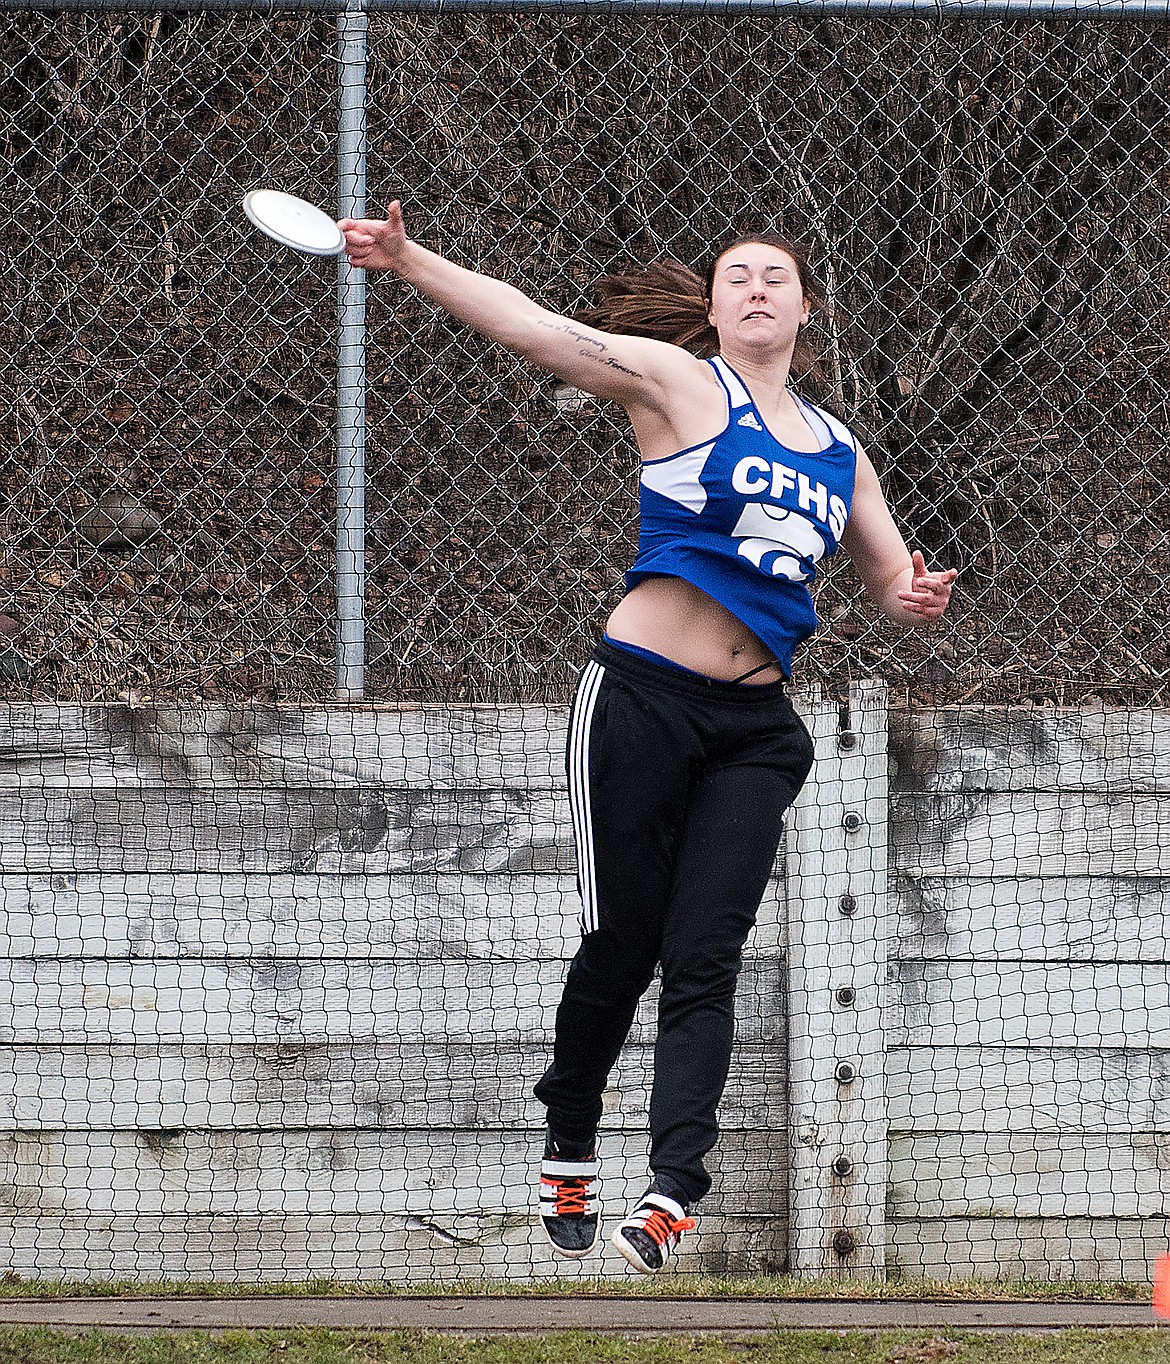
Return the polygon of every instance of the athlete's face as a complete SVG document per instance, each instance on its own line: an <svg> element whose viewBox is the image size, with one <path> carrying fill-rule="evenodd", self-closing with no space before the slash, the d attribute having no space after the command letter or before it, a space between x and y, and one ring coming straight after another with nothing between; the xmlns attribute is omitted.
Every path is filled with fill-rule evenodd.
<svg viewBox="0 0 1170 1364"><path fill-rule="evenodd" d="M791 349L799 326L808 321L810 304L804 293L796 261L787 252L766 244L750 242L728 250L716 263L712 285L709 320L719 333L721 346L734 342L754 350Z"/></svg>

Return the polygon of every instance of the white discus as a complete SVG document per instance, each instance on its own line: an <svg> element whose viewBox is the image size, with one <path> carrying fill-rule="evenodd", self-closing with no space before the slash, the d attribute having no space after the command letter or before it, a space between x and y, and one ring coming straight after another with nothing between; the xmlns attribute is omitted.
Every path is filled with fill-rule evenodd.
<svg viewBox="0 0 1170 1364"><path fill-rule="evenodd" d="M334 220L326 213L308 201L284 192L270 189L255 189L245 195L243 201L244 212L254 225L278 243L315 255L338 255L344 250L345 236Z"/></svg>

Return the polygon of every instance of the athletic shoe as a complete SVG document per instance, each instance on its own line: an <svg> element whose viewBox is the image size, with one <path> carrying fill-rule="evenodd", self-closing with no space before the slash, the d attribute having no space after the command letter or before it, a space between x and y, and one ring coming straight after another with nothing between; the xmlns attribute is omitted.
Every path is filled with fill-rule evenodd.
<svg viewBox="0 0 1170 1364"><path fill-rule="evenodd" d="M683 1206L665 1195L652 1190L643 1197L629 1217L622 1222L613 1235L612 1244L637 1271L647 1274L659 1272L676 1248L683 1232L694 1228L696 1224Z"/></svg>
<svg viewBox="0 0 1170 1364"><path fill-rule="evenodd" d="M555 1145L546 1146L540 1174L540 1217L547 1235L558 1255L573 1259L585 1258L594 1248L599 1237L600 1203L595 1189L599 1176L599 1161L595 1152L584 1159L565 1159L558 1156Z"/></svg>

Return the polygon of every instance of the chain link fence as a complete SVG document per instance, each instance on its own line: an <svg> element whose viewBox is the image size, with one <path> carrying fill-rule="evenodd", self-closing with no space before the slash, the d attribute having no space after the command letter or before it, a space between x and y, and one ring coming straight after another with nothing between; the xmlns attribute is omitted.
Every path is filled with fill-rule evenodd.
<svg viewBox="0 0 1170 1364"><path fill-rule="evenodd" d="M372 210L399 194L420 240L570 311L587 305L604 270L668 255L694 264L731 232L769 226L811 244L828 301L817 317L822 374L805 385L863 434L910 540L962 574L954 622L932 636L908 638L875 620L846 564L829 572L819 598L826 627L799 672L839 693L851 677L877 674L938 699L1164 701L1167 681L1166 311L1169 297L1166 30L1129 23L865 18L861 8L838 17L377 13L370 16L368 146ZM319 698L331 693L334 649L335 268L269 244L246 225L238 205L246 189L269 184L336 206L336 16L87 13L9 13L3 36L1 304L5 682L10 697ZM371 699L560 699L616 596L635 541L635 453L617 413L571 394L438 313L394 279L373 277L369 310L367 692Z"/></svg>

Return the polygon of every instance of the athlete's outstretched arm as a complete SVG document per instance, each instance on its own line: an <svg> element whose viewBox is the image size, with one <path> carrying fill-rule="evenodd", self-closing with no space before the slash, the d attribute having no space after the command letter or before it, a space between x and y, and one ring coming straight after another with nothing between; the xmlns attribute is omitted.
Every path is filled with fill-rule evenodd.
<svg viewBox="0 0 1170 1364"><path fill-rule="evenodd" d="M853 506L841 543L859 572L868 594L892 621L907 626L922 625L938 619L946 609L957 570L927 571L923 553L909 550L893 519L871 462L865 452L858 450Z"/></svg>
<svg viewBox="0 0 1170 1364"><path fill-rule="evenodd" d="M662 410L668 391L705 372L701 361L680 348L646 338L614 335L591 328L545 308L509 283L460 267L411 240L406 233L400 204L396 201L389 206L386 219L343 219L340 225L346 236L346 254L353 265L367 269L390 269L429 298L479 332L582 390L622 403Z"/></svg>

